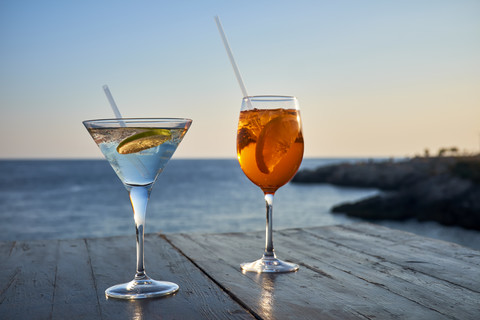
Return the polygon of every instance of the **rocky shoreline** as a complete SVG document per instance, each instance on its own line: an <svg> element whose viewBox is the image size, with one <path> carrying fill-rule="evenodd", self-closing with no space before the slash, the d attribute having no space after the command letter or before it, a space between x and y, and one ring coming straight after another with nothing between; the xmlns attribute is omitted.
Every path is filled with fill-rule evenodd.
<svg viewBox="0 0 480 320"><path fill-rule="evenodd" d="M345 203L332 207L332 213L344 213L350 216L371 220L405 220L415 218L420 221L435 221L445 225L455 225L469 229L480 230L480 155L474 156L438 157L420 157L399 161L369 161L357 163L345 163L321 167L311 170L300 170L291 182L296 183L326 183L338 186L376 188L381 191L378 195L352 203Z"/></svg>

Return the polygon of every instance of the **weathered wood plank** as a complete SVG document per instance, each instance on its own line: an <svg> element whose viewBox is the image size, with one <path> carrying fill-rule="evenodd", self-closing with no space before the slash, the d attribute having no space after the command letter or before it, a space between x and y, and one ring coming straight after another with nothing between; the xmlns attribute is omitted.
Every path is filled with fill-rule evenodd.
<svg viewBox="0 0 480 320"><path fill-rule="evenodd" d="M370 318L372 314L379 318L407 318L407 314L425 318L434 316L438 319L450 318L434 310L429 309L407 298L389 291L384 288L360 279L349 273L318 261L315 266L305 266L297 273L292 274L270 275L242 274L238 266L244 256L254 259L261 255L262 233L249 233L247 234L198 235L168 235L168 239L183 252L197 263L206 273L214 275L215 279L224 287L250 307L261 317L267 319L282 319L294 314L300 318L318 318L320 313L325 318L347 319L356 318ZM277 247L281 248L281 257L288 259L293 257L290 253L295 250L289 247L278 238ZM257 252L257 257L251 257L251 252ZM254 293L264 293L260 297ZM264 301L266 296L270 296L268 300ZM269 308L265 308L266 302Z"/></svg>
<svg viewBox="0 0 480 320"><path fill-rule="evenodd" d="M330 296L325 296L310 285L312 281L316 281L319 276L310 271L306 270L311 278L307 281L297 273L292 273L280 275L256 274L251 273L241 274L239 266L242 256L246 256L246 252L257 252L256 259L260 251L253 250L252 243L238 234L228 234L226 238L221 236L217 237L213 235L167 235L167 238L177 246L199 266L205 272L215 278L225 290L235 296L247 306L261 319L286 319L290 318L303 319L364 319L360 315L353 313L340 302ZM299 288L296 292L293 288ZM288 295L288 299L283 299Z"/></svg>
<svg viewBox="0 0 480 320"><path fill-rule="evenodd" d="M84 239L77 240L61 240L59 243L59 251L57 263L57 271L54 294L52 319L66 319L74 316L75 319L100 319L100 313L97 294L95 287L90 260Z"/></svg>
<svg viewBox="0 0 480 320"><path fill-rule="evenodd" d="M156 235L149 235L145 240L146 245L151 249L149 262L153 271L161 279L165 279L179 284L180 290L174 298L178 298L177 306L181 306L190 305L194 314L194 319L255 319L252 315L240 305L236 302L216 284L202 273L199 269L175 249L162 236ZM177 317L181 319L188 319L188 317Z"/></svg>
<svg viewBox="0 0 480 320"><path fill-rule="evenodd" d="M0 260L0 319L48 319L51 317L55 283L56 279L56 264L58 257L58 241L31 241L27 242L20 241L16 242L1 243L2 251L2 256Z"/></svg>
<svg viewBox="0 0 480 320"><path fill-rule="evenodd" d="M396 265L378 257L363 254L344 246L332 243L319 237L315 234L296 229L291 229L277 232L277 238L287 243L289 248L296 248L290 252L291 256L302 264L311 268L320 268L320 262L353 275L360 281L364 281L373 285L379 286L395 294L403 297L450 318L465 319L476 319L480 313L479 306L480 294L466 290L461 287L453 285L448 282L419 273L414 270ZM424 263L434 263L432 260ZM308 250L313 247L316 250ZM325 272L325 268L320 271Z"/></svg>
<svg viewBox="0 0 480 320"><path fill-rule="evenodd" d="M410 247L414 247L423 250L436 253L443 257L449 257L470 264L477 266L480 266L480 251L470 249L457 244L440 240L430 239L419 236L413 234L409 232L395 230L395 232L390 228L385 227L369 223L345 225L343 227L350 230L368 234L371 236L378 237L388 240L393 240L398 243L402 243Z"/></svg>
<svg viewBox="0 0 480 320"><path fill-rule="evenodd" d="M12 242L0 242L0 319L130 319L134 318L157 319L274 319L477 319L480 314L480 253L457 245L369 224L281 230L275 233L275 244L280 258L300 263L302 268L295 273L277 275L241 273L239 263L258 259L263 251L264 232L198 235L147 235L146 240L146 270L152 278L177 282L181 290L172 297L140 301L125 301L105 298L104 290L113 284L128 281L133 277L135 266L135 236L84 240L63 240Z"/></svg>
<svg viewBox="0 0 480 320"><path fill-rule="evenodd" d="M467 263L461 260L450 258L446 255L441 254L442 250L438 250L432 251L406 245L404 240L395 240L397 236L404 233L401 231L391 231L391 236L389 239L367 234L368 230L362 232L355 230L348 226L330 226L332 227L321 229L305 229L305 232L310 232L316 234L323 239L327 239L332 242L352 249L370 256L376 256L405 268L409 268L413 270L460 286L478 293L480 293L480 268L473 263ZM451 248L444 246L445 242L419 237L425 243L433 242L439 247L443 247L443 251L450 251ZM418 237L412 234L408 234L409 237ZM476 252L472 250L472 257ZM424 263L429 261L433 263Z"/></svg>
<svg viewBox="0 0 480 320"><path fill-rule="evenodd" d="M179 284L180 288L179 292L173 296L156 299L151 299L140 301L126 301L104 298L104 290L112 285L123 282L130 281L133 277L135 269L135 241L133 237L125 237L87 240L87 244L95 277L101 312L102 319L129 319L146 316L150 319L253 319L252 315L247 312L201 272L187 259L174 249L163 239L157 235L147 235L145 243L145 256L147 273L154 279L171 281Z"/></svg>

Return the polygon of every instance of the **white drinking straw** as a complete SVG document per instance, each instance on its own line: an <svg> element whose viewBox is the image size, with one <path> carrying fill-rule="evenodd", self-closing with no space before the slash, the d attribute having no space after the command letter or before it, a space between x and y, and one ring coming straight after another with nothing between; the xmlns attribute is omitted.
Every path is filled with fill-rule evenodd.
<svg viewBox="0 0 480 320"><path fill-rule="evenodd" d="M115 117L119 119L118 121L121 127L126 127L126 126L125 122L121 120L123 118L119 110L107 85L103 85L103 89L106 95L110 105L115 115ZM141 161L136 158L130 158L129 156L128 160L131 161L134 166L135 166L142 176L147 177L148 175L148 171Z"/></svg>
<svg viewBox="0 0 480 320"><path fill-rule="evenodd" d="M117 106L109 89L108 85L103 85L103 89L106 95L112 109L114 113L116 118L122 118L122 116Z"/></svg>
<svg viewBox="0 0 480 320"><path fill-rule="evenodd" d="M109 89L108 85L103 85L103 87L102 87L105 93L111 107L115 115L115 117L120 119L123 118L117 106ZM119 123L121 127L125 127L126 126L124 122L125 121L119 120Z"/></svg>
<svg viewBox="0 0 480 320"><path fill-rule="evenodd" d="M244 84L238 68L235 61L231 50L227 39L219 18L218 16L215 16L215 21L221 37L228 56L231 64L234 70L235 75L240 86L242 93L245 98L247 98L248 102L250 101L249 98L246 88Z"/></svg>

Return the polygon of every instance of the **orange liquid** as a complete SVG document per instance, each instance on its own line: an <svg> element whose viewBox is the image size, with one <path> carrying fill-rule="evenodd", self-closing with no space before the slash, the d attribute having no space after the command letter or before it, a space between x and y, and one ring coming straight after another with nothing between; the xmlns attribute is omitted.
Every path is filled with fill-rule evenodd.
<svg viewBox="0 0 480 320"><path fill-rule="evenodd" d="M237 135L237 156L241 167L246 176L266 193L273 193L279 188L291 180L300 166L303 157L304 145L299 111L292 109L255 109L251 110L241 111L239 121Z"/></svg>

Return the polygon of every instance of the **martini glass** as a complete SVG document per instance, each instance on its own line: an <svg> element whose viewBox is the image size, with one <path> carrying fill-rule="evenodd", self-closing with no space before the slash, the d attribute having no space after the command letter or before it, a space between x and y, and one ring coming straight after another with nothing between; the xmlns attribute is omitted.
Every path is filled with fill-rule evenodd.
<svg viewBox="0 0 480 320"><path fill-rule="evenodd" d="M176 118L122 118L83 121L83 123L94 140L122 182L129 193L134 213L136 232L137 264L136 273L132 281L110 287L105 292L107 297L126 299L140 299L158 297L172 294L178 291L179 286L171 282L154 280L148 277L145 271L144 258L144 232L146 208L152 188L158 176L163 170L191 125L192 120Z"/></svg>
<svg viewBox="0 0 480 320"><path fill-rule="evenodd" d="M266 203L266 239L265 250L262 258L256 261L241 264L242 270L260 273L290 272L298 270L298 265L277 259L273 245L273 238L272 219L274 194L279 188L291 180L299 168L303 157L304 145L299 106L297 99L291 96L251 96L243 99L239 120L237 134L237 156L242 170L249 179L263 191Z"/></svg>

